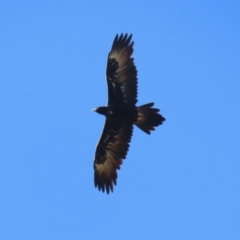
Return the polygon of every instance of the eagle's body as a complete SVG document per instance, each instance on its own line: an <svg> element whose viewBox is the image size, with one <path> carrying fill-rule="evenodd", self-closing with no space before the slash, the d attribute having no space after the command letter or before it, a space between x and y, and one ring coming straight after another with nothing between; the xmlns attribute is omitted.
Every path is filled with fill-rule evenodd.
<svg viewBox="0 0 240 240"><path fill-rule="evenodd" d="M122 159L125 159L129 148L129 144L131 140L134 124L148 134L166 119L159 114L159 109L153 108L154 102L137 107L137 71L131 56L133 52L133 46L134 42L131 42L132 35L124 34L126 35L121 34L120 36L116 35L110 52L108 56L107 70L106 70L108 90L108 106L100 107L95 109L96 112L105 116L106 120L103 132L96 149L94 164L94 179L95 185L100 190L109 192L110 190L113 191L113 184L116 185L117 171L122 163Z"/></svg>

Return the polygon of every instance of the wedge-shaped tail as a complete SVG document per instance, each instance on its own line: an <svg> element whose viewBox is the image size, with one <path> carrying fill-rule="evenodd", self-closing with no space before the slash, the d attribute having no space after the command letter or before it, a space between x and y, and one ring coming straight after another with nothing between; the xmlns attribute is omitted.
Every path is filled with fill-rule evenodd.
<svg viewBox="0 0 240 240"><path fill-rule="evenodd" d="M152 106L155 104L153 103L149 103L138 107L138 117L136 122L135 123L136 126L146 133L150 135L151 131L155 130L155 126L156 127L162 124L165 119L162 115L158 113L160 110L156 108L152 108Z"/></svg>

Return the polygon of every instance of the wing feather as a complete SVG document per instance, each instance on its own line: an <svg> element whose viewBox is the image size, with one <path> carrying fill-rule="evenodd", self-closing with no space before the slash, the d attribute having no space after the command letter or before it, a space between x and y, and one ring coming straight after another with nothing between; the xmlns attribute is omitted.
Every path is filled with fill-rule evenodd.
<svg viewBox="0 0 240 240"><path fill-rule="evenodd" d="M118 122L106 120L103 132L97 147L95 155L94 166L95 173L94 174L94 179L95 187L104 192L106 189L107 193L113 190L113 186L116 185L117 173L117 169L120 169L120 165L122 164L122 159L125 159L129 148L129 143L130 143L133 130L133 125L129 122L122 122L118 121Z"/></svg>
<svg viewBox="0 0 240 240"><path fill-rule="evenodd" d="M106 75L107 79L108 89L108 104L115 103L126 103L135 105L137 102L137 70L135 65L134 60L131 56L133 52L133 48L134 42L131 42L132 35L125 34L125 35L121 34L119 37L117 34L113 42L112 48L108 56Z"/></svg>

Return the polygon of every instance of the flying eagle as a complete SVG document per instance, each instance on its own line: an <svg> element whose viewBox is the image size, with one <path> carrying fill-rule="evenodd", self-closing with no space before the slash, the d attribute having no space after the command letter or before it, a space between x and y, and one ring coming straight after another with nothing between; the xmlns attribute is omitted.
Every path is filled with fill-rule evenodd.
<svg viewBox="0 0 240 240"><path fill-rule="evenodd" d="M107 63L106 75L108 90L108 102L107 106L99 107L93 110L100 114L104 115L106 119L104 128L96 149L94 163L94 181L95 185L100 191L109 193L111 189L113 193L113 186L116 185L117 175L117 169L119 170L123 159L125 159L128 151L133 131L133 125L135 125L143 131L148 134L165 121L164 117L158 113L160 110L156 108L152 108L154 104L153 102L137 107L137 70L132 57L134 41L131 41L132 35L124 34L116 35L110 52L108 56Z"/></svg>

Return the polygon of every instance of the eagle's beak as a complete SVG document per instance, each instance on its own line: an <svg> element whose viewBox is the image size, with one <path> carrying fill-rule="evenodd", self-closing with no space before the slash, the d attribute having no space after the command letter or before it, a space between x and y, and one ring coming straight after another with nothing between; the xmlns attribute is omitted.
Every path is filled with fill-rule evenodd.
<svg viewBox="0 0 240 240"><path fill-rule="evenodd" d="M95 108L90 111L95 112L96 112L96 108Z"/></svg>

